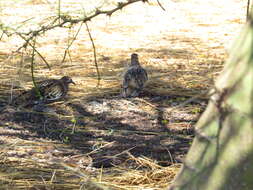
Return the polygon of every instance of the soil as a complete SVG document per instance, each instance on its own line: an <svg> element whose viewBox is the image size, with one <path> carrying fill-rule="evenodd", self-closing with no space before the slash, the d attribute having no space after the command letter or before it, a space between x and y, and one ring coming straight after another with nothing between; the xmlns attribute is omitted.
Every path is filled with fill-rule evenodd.
<svg viewBox="0 0 253 190"><path fill-rule="evenodd" d="M93 98L82 102L60 103L56 105L47 105L47 112L35 112L31 109L23 110L18 111L11 107L6 108L2 113L0 117L2 128L1 127L2 142L11 142L19 140L32 141L37 142L43 139L51 140L63 143L67 146L63 149L58 151L57 155L51 155L49 160L67 156L74 156L77 154L89 154L92 161L92 166L97 167L111 167L119 164L127 159L127 155L121 153L127 150L135 157L144 156L156 160L160 165L167 166L176 163L181 162L191 143L193 135L193 128L200 114L205 107L206 101L202 100L189 104L190 109L180 108L176 108L182 101L177 101L178 97L168 96L155 96L143 94L143 97L124 99L116 96L108 98ZM165 106L176 107L171 113L166 114ZM27 157L32 158L37 152L27 153ZM193 112L194 109L197 109L197 113ZM56 146L53 151L57 150ZM115 156L114 159L109 158Z"/></svg>

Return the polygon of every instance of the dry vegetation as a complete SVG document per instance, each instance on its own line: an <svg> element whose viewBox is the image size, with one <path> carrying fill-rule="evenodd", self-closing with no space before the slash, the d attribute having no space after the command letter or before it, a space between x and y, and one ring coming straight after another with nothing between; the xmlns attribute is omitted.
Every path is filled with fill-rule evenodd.
<svg viewBox="0 0 253 190"><path fill-rule="evenodd" d="M191 143L195 123L206 105L205 96L187 105L178 106L189 97L203 93L210 87L222 68L227 55L227 49L245 21L246 2L237 0L208 0L204 1L190 0L183 1L175 0L161 1L166 11L162 11L155 0L145 4L139 2L128 6L110 17L98 16L88 23L96 46L99 68L102 78L98 87L96 70L93 59L93 50L87 31L83 25L64 62L62 62L64 53L79 27L80 23L70 28L56 28L37 38L37 49L52 67L48 69L42 59L36 54L36 79L59 78L64 75L71 76L78 85L72 86L67 101L48 105L54 112L47 114L35 113L30 110L18 110L10 107L0 114L0 163L0 189L94 189L94 183L115 189L161 189L168 186L179 169L181 162ZM30 69L31 59L31 48L23 49L19 53L15 52L25 42L16 35L9 36L3 35L0 42L0 107L5 106L11 97L16 95L23 89L29 89L32 85ZM57 13L57 0L1 0L0 5L0 23L23 32L38 28L41 24L50 22ZM125 99L119 98L121 76L132 52L139 53L141 62L148 72L150 80L141 98ZM104 1L61 0L61 11L74 17L82 15L84 10L88 13ZM115 1L107 1L102 7L109 9L116 5Z"/></svg>

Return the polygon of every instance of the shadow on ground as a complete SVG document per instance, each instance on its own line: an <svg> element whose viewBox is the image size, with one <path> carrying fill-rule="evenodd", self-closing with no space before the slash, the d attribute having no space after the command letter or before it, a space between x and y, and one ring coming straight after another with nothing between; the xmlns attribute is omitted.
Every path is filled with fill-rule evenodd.
<svg viewBox="0 0 253 190"><path fill-rule="evenodd" d="M58 150L57 145L51 150L56 149L60 152L51 157L64 160L65 156L72 157L76 155L87 155L93 160L89 164L96 168L105 167L110 167L127 162L129 156L127 152L136 157L144 156L154 160L164 167L176 162L181 162L191 143L193 135L193 127L202 111L205 107L207 101L198 99L182 107L178 106L190 97L186 95L198 94L203 90L203 86L184 86L184 80L178 80L184 73L178 71L184 71L185 66L181 64L177 67L169 63L167 71L160 67L163 64L156 66L151 64L146 67L149 71L150 81L146 87L140 98L123 99L118 96L118 92L115 92L115 86L111 86L102 88L99 94L90 94L81 99L79 94L74 99L49 105L47 106L53 111L49 113L35 113L32 109L22 110L12 107L6 107L0 116L1 127L0 134L2 138L2 144L7 144L13 142L8 140L17 138L26 141L39 142L43 139L53 144L56 142L66 145ZM156 55L155 58L166 60L170 58L179 59L194 59L193 52L183 49L164 48L159 50L145 49L137 49L136 52L146 54ZM9 92L1 90L2 103L0 105L2 109L8 100ZM119 60L117 64L112 64L111 67L119 68L119 66L129 61L129 58ZM102 75L115 76L111 71L110 67L102 71ZM89 72L86 73L87 77L97 77ZM84 89L76 89L73 87L75 94ZM199 72L194 74L199 77ZM27 155L27 157L33 157L33 155ZM167 111L172 108L174 111ZM106 58L104 62L109 61Z"/></svg>
<svg viewBox="0 0 253 190"><path fill-rule="evenodd" d="M197 107L201 108L197 113L189 111L180 110L176 110L169 114L165 114L165 107L171 107L179 105L182 100L186 100L188 97L170 96L161 96L153 95L147 92L143 92L142 97L138 98L123 99L116 96L108 98L96 97L92 96L83 100L66 102L61 104L47 105L54 112L50 113L36 113L31 110L27 110L17 111L13 108L9 107L2 112L0 120L2 126L0 136L10 138L15 137L21 139L35 142L41 139L46 139L60 142L69 146L60 153L60 157L69 156L74 156L77 154L89 155L92 159L92 167L111 167L126 162L129 158L126 152L131 153L134 157L144 156L157 161L161 166L167 166L176 162L181 162L191 143L193 134L193 126L197 119L199 114L203 110L202 101L197 101L190 104L193 108Z"/></svg>

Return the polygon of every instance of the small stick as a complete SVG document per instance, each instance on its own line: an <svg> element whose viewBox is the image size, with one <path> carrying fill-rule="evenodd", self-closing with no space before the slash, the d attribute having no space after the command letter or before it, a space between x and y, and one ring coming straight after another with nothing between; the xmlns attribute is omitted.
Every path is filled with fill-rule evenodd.
<svg viewBox="0 0 253 190"><path fill-rule="evenodd" d="M164 7L162 5L159 0L157 0L158 5L160 6L162 10L166 11Z"/></svg>
<svg viewBox="0 0 253 190"><path fill-rule="evenodd" d="M100 73L98 67L96 55L96 49L95 44L91 35L87 22L85 22L86 28L90 39L92 44L94 57L94 61L97 73L98 78L98 82L97 86L99 86L100 78L101 80Z"/></svg>

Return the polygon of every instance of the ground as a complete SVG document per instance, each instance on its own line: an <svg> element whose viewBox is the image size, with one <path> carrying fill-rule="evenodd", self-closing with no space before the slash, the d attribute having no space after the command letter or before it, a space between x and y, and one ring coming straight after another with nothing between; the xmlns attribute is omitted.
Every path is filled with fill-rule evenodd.
<svg viewBox="0 0 253 190"><path fill-rule="evenodd" d="M88 184L87 180L118 189L142 189L146 188L157 189L165 188L171 182L191 144L194 134L194 126L207 104L208 97L204 95L214 82L223 67L231 42L239 32L241 27L245 21L246 3L234 0L228 3L224 0L201 1L191 0L181 1L173 0L162 3L166 11L162 10L155 1L146 4L138 3L131 5L109 17L100 16L88 23L96 46L99 68L102 79L97 86L97 75L93 59L93 49L84 26L71 47L68 56L63 60L64 51L80 26L75 26L71 31L66 28L57 29L49 32L37 39L37 48L51 66L51 71L46 67L44 62L37 55L35 76L38 81L47 78L59 78L64 75L71 76L77 84L72 86L65 100L48 105L50 112L38 114L31 109L20 109L10 106L6 106L12 97L18 95L22 90L31 88L30 59L30 50L14 53L22 44L22 40L14 36L1 38L0 47L1 82L0 105L3 110L0 116L1 169L0 182L3 189L15 188L20 189L77 189ZM15 27L22 22L18 30L25 31L48 22L50 16L57 14L57 2L44 0L27 1L1 1L1 23L7 26ZM139 97L124 99L119 97L122 75L133 51L139 53L141 65L148 70L149 82ZM61 1L62 11L78 12L82 6L88 13L91 5L76 1ZM113 3L102 5L106 9L113 7ZM189 99L196 96L193 102L183 104Z"/></svg>

